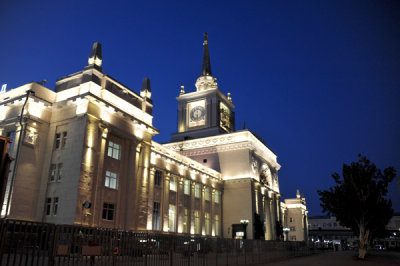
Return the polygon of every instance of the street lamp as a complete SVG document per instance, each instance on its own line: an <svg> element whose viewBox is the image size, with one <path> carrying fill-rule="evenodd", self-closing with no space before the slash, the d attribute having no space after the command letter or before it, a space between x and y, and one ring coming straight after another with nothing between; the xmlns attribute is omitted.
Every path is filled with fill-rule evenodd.
<svg viewBox="0 0 400 266"><path fill-rule="evenodd" d="M26 93L26 98L21 110L19 122L20 126L20 130L17 148L14 165L13 167L13 171L10 183L9 193L8 194L6 208L5 213L5 217L3 218L7 218L8 213L9 209L11 196L13 187L14 180L16 175L17 163L18 165L20 147L23 135L24 134L22 134L24 130L22 122L23 118L24 110L27 103L30 95L34 95L36 93L32 90L28 90Z"/></svg>

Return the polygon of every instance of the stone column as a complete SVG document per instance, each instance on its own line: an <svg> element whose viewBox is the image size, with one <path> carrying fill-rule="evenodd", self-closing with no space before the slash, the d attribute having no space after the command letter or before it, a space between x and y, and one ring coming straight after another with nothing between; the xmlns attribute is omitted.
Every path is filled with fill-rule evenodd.
<svg viewBox="0 0 400 266"><path fill-rule="evenodd" d="M163 228L161 229L165 232L168 232L169 224L169 219L168 221L169 213L169 191L170 173L168 173L165 175L164 184L164 192L163 199L161 204L162 206L161 207L162 211L161 212L162 222Z"/></svg>
<svg viewBox="0 0 400 266"><path fill-rule="evenodd" d="M271 200L272 220L272 239L274 240L278 239L276 237L277 227L276 229L277 215L277 207L276 200L276 196L275 192L272 196Z"/></svg>
<svg viewBox="0 0 400 266"><path fill-rule="evenodd" d="M216 236L215 227L215 216L217 213L215 211L215 189L212 189L211 192L211 200L210 204L211 208L210 212L211 230L211 234L212 236Z"/></svg>
<svg viewBox="0 0 400 266"><path fill-rule="evenodd" d="M146 230L147 224L147 215L148 211L147 207L148 201L147 197L148 195L149 173L150 155L150 145L152 144L142 141L138 146L139 156L137 174L137 189L136 191L138 195L137 198L137 204L136 202L137 210L136 216L137 218L137 225L136 230Z"/></svg>
<svg viewBox="0 0 400 266"><path fill-rule="evenodd" d="M177 231L178 233L182 233L183 232L183 228L184 204L184 198L183 189L184 179L183 177L179 177L177 181L178 183L176 195L177 193L177 196L176 202L177 202L176 206L177 226Z"/></svg>
<svg viewBox="0 0 400 266"><path fill-rule="evenodd" d="M194 229L195 221L194 213L195 207L195 182L191 182L191 187L190 204L189 220L190 222L190 230L189 230L191 234L194 234L195 232L195 227Z"/></svg>
<svg viewBox="0 0 400 266"><path fill-rule="evenodd" d="M268 240L273 240L273 233L272 235L273 228L272 224L271 205L271 201L265 194L265 210L266 228L265 239Z"/></svg>
<svg viewBox="0 0 400 266"><path fill-rule="evenodd" d="M103 184L102 183L103 168L106 146L106 142L109 130L104 125L99 125L99 128L101 135L99 139L100 143L100 147L98 157L97 170L97 174L93 181L93 189L94 191L92 200L92 204L91 217L88 225L95 226L99 226L99 220L101 219L102 211L102 195L100 194L101 188Z"/></svg>
<svg viewBox="0 0 400 266"><path fill-rule="evenodd" d="M153 216L154 198L154 181L155 169L156 168L152 167L150 168L149 185L148 198L148 202L147 225L147 230L152 230L153 224L152 219L153 221Z"/></svg>
<svg viewBox="0 0 400 266"><path fill-rule="evenodd" d="M206 234L205 229L205 190L206 186L204 184L201 188L201 204L200 217L200 231L202 235L204 235Z"/></svg>

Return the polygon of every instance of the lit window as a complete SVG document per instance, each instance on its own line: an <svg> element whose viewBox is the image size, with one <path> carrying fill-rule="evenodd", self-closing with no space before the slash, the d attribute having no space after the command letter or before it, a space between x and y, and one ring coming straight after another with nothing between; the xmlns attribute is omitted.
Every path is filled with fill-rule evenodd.
<svg viewBox="0 0 400 266"><path fill-rule="evenodd" d="M194 213L195 218L194 225L195 234L200 234L200 215L198 210L195 210Z"/></svg>
<svg viewBox="0 0 400 266"><path fill-rule="evenodd" d="M211 235L211 226L210 217L210 213L206 212L205 215L205 231L206 235Z"/></svg>
<svg viewBox="0 0 400 266"><path fill-rule="evenodd" d="M106 171L105 183L105 187L108 187L113 189L117 189L117 174L113 172L109 171Z"/></svg>
<svg viewBox="0 0 400 266"><path fill-rule="evenodd" d="M294 227L290 227L290 231L296 231L296 228Z"/></svg>
<svg viewBox="0 0 400 266"><path fill-rule="evenodd" d="M38 135L38 134L35 130L35 129L30 128L32 129L27 130L25 133L24 142L34 145L36 142Z"/></svg>
<svg viewBox="0 0 400 266"><path fill-rule="evenodd" d="M211 199L211 197L210 188L206 187L205 190L205 200L210 201Z"/></svg>
<svg viewBox="0 0 400 266"><path fill-rule="evenodd" d="M185 180L184 183L184 194L186 195L190 195L190 180Z"/></svg>
<svg viewBox="0 0 400 266"><path fill-rule="evenodd" d="M57 170L56 164L52 164L50 165L49 174L49 181L54 181L56 176L56 168Z"/></svg>
<svg viewBox="0 0 400 266"><path fill-rule="evenodd" d="M160 230L160 203L158 202L154 202L153 207L153 230Z"/></svg>
<svg viewBox="0 0 400 266"><path fill-rule="evenodd" d="M189 217L188 213L189 213L187 208L184 209L184 214L183 229L183 233L187 233L189 232L188 228L189 230Z"/></svg>
<svg viewBox="0 0 400 266"><path fill-rule="evenodd" d="M109 141L107 154L108 156L118 160L120 159L120 155L121 145L118 144L111 141Z"/></svg>
<svg viewBox="0 0 400 266"><path fill-rule="evenodd" d="M113 220L114 216L114 204L110 203L104 203L103 206L102 219L107 220Z"/></svg>
<svg viewBox="0 0 400 266"><path fill-rule="evenodd" d="M215 203L219 203L220 201L220 195L218 190L216 190L214 196L214 201Z"/></svg>
<svg viewBox="0 0 400 266"><path fill-rule="evenodd" d="M176 206L171 204L169 206L169 232L175 232L175 228L176 214Z"/></svg>
<svg viewBox="0 0 400 266"><path fill-rule="evenodd" d="M54 216L57 215L58 209L58 197L55 197L53 203L53 214Z"/></svg>
<svg viewBox="0 0 400 266"><path fill-rule="evenodd" d="M50 215L51 213L51 205L52 199L50 198L46 198L46 215Z"/></svg>
<svg viewBox="0 0 400 266"><path fill-rule="evenodd" d="M162 178L162 172L160 170L156 170L155 173L154 180L154 184L157 186L161 186Z"/></svg>
<svg viewBox="0 0 400 266"><path fill-rule="evenodd" d="M176 178L172 176L171 175L170 182L170 190L173 191L177 191L177 189Z"/></svg>
<svg viewBox="0 0 400 266"><path fill-rule="evenodd" d="M219 221L219 216L217 215L215 215L215 236L219 236L220 232L219 234L220 228L219 230L220 226Z"/></svg>
<svg viewBox="0 0 400 266"><path fill-rule="evenodd" d="M195 198L200 198L201 192L201 188L200 184L195 184Z"/></svg>

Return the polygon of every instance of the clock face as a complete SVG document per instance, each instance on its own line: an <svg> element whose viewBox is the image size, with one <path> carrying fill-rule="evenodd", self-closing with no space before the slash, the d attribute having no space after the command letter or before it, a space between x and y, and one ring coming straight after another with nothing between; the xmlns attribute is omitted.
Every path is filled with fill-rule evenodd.
<svg viewBox="0 0 400 266"><path fill-rule="evenodd" d="M191 127L204 126L206 123L206 107L205 109L206 104L206 100L205 99L197 101L188 103L188 126Z"/></svg>
<svg viewBox="0 0 400 266"><path fill-rule="evenodd" d="M195 106L190 112L190 121L193 122L198 122L204 120L205 120L205 108L201 106Z"/></svg>

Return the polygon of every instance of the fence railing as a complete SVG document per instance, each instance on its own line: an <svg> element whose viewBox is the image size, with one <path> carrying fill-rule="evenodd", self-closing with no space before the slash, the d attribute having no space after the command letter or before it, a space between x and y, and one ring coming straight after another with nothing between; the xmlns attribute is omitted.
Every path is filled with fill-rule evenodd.
<svg viewBox="0 0 400 266"><path fill-rule="evenodd" d="M242 240L215 238L197 237L156 233L130 231L111 229L86 227L71 225L59 225L43 223L2 219L0 223L0 264L5 266L14 265L37 265L120 265L155 266L181 266L252 265L290 257L308 255L315 252L303 242L292 242L253 240Z"/></svg>

